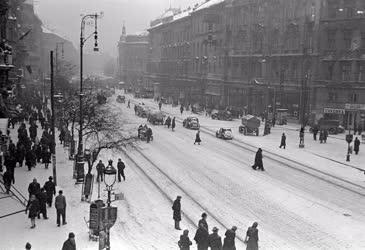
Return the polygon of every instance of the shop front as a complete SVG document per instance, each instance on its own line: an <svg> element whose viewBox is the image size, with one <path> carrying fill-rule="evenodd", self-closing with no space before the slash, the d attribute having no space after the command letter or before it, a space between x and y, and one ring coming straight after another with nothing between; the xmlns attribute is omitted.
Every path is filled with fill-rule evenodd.
<svg viewBox="0 0 365 250"><path fill-rule="evenodd" d="M365 127L365 104L356 104L346 103L345 106L345 119L346 123L345 124L347 129L350 129L358 131L359 130L364 131Z"/></svg>

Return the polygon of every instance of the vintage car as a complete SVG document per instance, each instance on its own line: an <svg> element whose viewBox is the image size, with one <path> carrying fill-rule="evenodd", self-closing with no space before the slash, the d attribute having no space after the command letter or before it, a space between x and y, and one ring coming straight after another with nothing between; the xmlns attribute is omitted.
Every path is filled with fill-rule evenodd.
<svg viewBox="0 0 365 250"><path fill-rule="evenodd" d="M192 113L198 114L202 114L204 111L203 105L202 107L200 104L196 103L197 104L193 104L192 107Z"/></svg>
<svg viewBox="0 0 365 250"><path fill-rule="evenodd" d="M143 105L137 105L136 110L136 115L143 118L147 118L149 113L151 112L148 107L147 107Z"/></svg>
<svg viewBox="0 0 365 250"><path fill-rule="evenodd" d="M116 101L119 103L125 103L125 96L118 95Z"/></svg>
<svg viewBox="0 0 365 250"><path fill-rule="evenodd" d="M143 126L139 128L138 129L138 138L142 140L142 141L146 141L147 139L147 135L146 135L148 127L147 126ZM152 133L150 140L153 141L153 135Z"/></svg>
<svg viewBox="0 0 365 250"><path fill-rule="evenodd" d="M320 118L317 125L315 125L311 126L310 131L312 133L315 126L318 130L319 131L323 129L327 130L329 134L335 134L342 133L345 131L344 127L340 125L340 121L338 120L330 120L321 118L321 120Z"/></svg>
<svg viewBox="0 0 365 250"><path fill-rule="evenodd" d="M254 135L258 136L259 134L259 129L261 122L259 118L255 116L251 115L245 115L247 116L243 116L241 121L242 125L239 126L239 132L244 134L245 135Z"/></svg>
<svg viewBox="0 0 365 250"><path fill-rule="evenodd" d="M221 128L217 131L216 132L216 136L217 138L226 139L230 140L234 138L233 137L232 130L229 128Z"/></svg>
<svg viewBox="0 0 365 250"><path fill-rule="evenodd" d="M183 123L183 127L191 129L199 129L200 127L199 121L197 117L186 117L188 118L184 119Z"/></svg>
<svg viewBox="0 0 365 250"><path fill-rule="evenodd" d="M148 119L146 120L154 125L159 125L157 124L163 125L165 115L161 112L153 112L149 114L147 118Z"/></svg>
<svg viewBox="0 0 365 250"><path fill-rule="evenodd" d="M232 116L230 112L225 110L212 110L211 115L211 117L212 119L223 120L229 121L233 120Z"/></svg>

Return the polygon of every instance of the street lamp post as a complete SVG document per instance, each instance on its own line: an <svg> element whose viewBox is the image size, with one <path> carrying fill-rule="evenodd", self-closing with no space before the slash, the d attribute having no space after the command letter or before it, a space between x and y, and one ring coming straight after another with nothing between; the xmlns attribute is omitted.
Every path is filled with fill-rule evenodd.
<svg viewBox="0 0 365 250"><path fill-rule="evenodd" d="M110 208L111 200L111 192L113 189L113 185L114 185L116 181L116 177L117 171L113 166L112 164L112 160L109 160L109 163L107 167L105 168L104 173L104 180L106 187L106 191L108 192L107 207L108 208ZM108 224L106 227L107 232L107 236L106 249L109 250L110 250L110 227ZM107 218L109 217L107 214ZM111 210L106 210L109 211Z"/></svg>
<svg viewBox="0 0 365 250"><path fill-rule="evenodd" d="M86 41L93 35L95 40L94 47L94 51L98 51L98 45L97 41L98 37L97 26L97 18L101 16L101 13L100 15L96 13L94 14L90 14L83 16L81 20L80 39L80 82L79 105L79 139L78 150L76 159L78 166L79 164L78 168L83 168L83 113L83 107L82 103L83 93L83 47ZM88 37L84 37L85 23L87 19L94 19L94 25L95 29L93 33L91 33Z"/></svg>

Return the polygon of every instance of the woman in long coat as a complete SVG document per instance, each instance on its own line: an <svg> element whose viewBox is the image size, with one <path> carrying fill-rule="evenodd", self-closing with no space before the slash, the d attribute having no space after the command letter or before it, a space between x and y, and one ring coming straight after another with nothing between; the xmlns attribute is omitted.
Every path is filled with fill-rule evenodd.
<svg viewBox="0 0 365 250"><path fill-rule="evenodd" d="M176 126L175 117L172 119L172 125L171 123L172 131L173 131Z"/></svg>
<svg viewBox="0 0 365 250"><path fill-rule="evenodd" d="M198 130L196 134L196 136L194 144L194 146L197 142L199 146L201 141L200 136L200 130Z"/></svg>
<svg viewBox="0 0 365 250"><path fill-rule="evenodd" d="M38 216L40 208L39 202L36 198L35 195L31 195L31 197L29 201L28 202L25 212L26 214L29 210L28 217L29 219L30 217L31 223L31 228L35 228L35 218Z"/></svg>
<svg viewBox="0 0 365 250"><path fill-rule="evenodd" d="M258 250L258 239L259 241L258 234L258 228L257 230L258 223L256 222L254 222L252 226L248 228L246 235L245 241L247 244L246 250Z"/></svg>

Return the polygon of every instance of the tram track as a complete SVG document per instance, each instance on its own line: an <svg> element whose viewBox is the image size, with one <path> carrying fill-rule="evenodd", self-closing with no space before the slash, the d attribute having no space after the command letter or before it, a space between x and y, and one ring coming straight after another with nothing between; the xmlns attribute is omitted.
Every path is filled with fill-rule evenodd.
<svg viewBox="0 0 365 250"><path fill-rule="evenodd" d="M318 169L293 159L287 158L269 150L263 147L262 147L265 151L265 158L269 159L280 164L289 168L308 175L315 178L328 183L337 187L348 191L356 194L362 197L365 197L365 187L353 182L329 173ZM257 151L257 147L253 145L234 138L235 139L228 141L224 142L229 143L247 151L254 153ZM200 126L200 131L207 135L215 137L215 131L205 126ZM174 116L178 123L182 124L183 120L171 113L165 111L161 111L165 114L170 116ZM139 103L131 98L131 103L137 104ZM145 106L151 106L150 104ZM320 158L327 159L322 157Z"/></svg>
<svg viewBox="0 0 365 250"><path fill-rule="evenodd" d="M178 183L168 174L164 171L155 163L147 156L142 152L142 150L135 146L132 146L133 151L137 153L140 157L139 160L143 159L146 164L141 164L136 161L126 150L122 150L122 152L125 156L158 190L164 198L168 200L171 203L173 203L173 198L171 198L169 194L162 186L174 186L178 190L179 190L181 195L183 195L184 199L188 198L192 202L197 209L198 207L200 211L204 211L209 214L210 217L218 223L216 224L226 229L230 228L230 226L226 225L220 218L210 211L210 209L197 200L194 196ZM182 212L183 215L191 225L195 228L197 228L196 224L192 218L186 213ZM154 171L156 174L156 170L162 178L160 178L157 181L148 174L149 171ZM236 235L237 240L243 244L244 240L240 235ZM147 170L148 167L151 170Z"/></svg>

